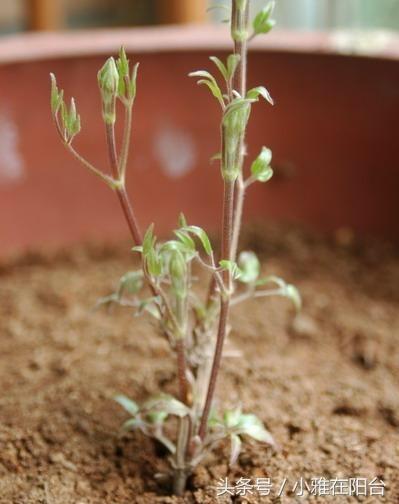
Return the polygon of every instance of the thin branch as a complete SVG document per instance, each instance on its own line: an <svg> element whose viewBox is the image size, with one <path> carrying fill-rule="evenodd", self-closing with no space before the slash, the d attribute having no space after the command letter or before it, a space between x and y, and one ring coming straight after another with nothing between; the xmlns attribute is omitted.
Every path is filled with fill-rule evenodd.
<svg viewBox="0 0 399 504"><path fill-rule="evenodd" d="M119 164L121 180L125 183L128 158L131 138L132 126L132 109L133 103L128 101L125 105L125 119L124 132L121 151Z"/></svg>
<svg viewBox="0 0 399 504"><path fill-rule="evenodd" d="M237 180L236 187L235 201L234 218L233 228L232 249L232 260L235 261L236 260L239 242L239 238L241 229L241 225L243 213L244 203L246 188L245 184L243 180L243 175L241 171Z"/></svg>
<svg viewBox="0 0 399 504"><path fill-rule="evenodd" d="M278 296L282 294L282 290L280 289L272 289L274 290L269 290L257 291L247 292L241 295L232 298L231 302L231 306L234 306L238 304L254 298L269 297L274 296Z"/></svg>
<svg viewBox="0 0 399 504"><path fill-rule="evenodd" d="M107 185L113 189L115 189L117 185L117 181L108 175L102 172L94 166L76 151L72 145L72 144L63 142L66 148L79 162L91 172L102 180L107 183Z"/></svg>

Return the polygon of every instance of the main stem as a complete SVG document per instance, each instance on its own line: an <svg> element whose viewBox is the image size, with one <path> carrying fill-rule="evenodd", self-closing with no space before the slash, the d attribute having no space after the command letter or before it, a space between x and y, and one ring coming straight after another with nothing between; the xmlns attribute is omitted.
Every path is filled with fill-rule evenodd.
<svg viewBox="0 0 399 504"><path fill-rule="evenodd" d="M215 350L208 388L207 394L199 428L199 437L204 440L207 430L208 419L212 405L216 387L217 379L220 367L226 333L230 303L231 275L229 271L223 271L224 280L227 290L227 294L223 293L221 296L221 301L218 330ZM231 251L234 207L234 195L235 181L224 180L224 195L222 233L222 243L221 258L229 260L231 256Z"/></svg>
<svg viewBox="0 0 399 504"><path fill-rule="evenodd" d="M114 124L106 123L106 134L109 160L112 174L115 180L122 182L115 188L116 192L133 240L139 246L143 240L143 236L126 190L124 178L121 178L118 159L116 145ZM182 402L187 403L188 396L187 365L184 343L184 340L178 340L176 345L179 391L180 398ZM152 285L150 287L154 295L157 295L156 291Z"/></svg>
<svg viewBox="0 0 399 504"><path fill-rule="evenodd" d="M238 178L236 186L235 203L232 248L232 260L236 260L243 212L245 193L245 187L243 177L242 169L244 161L245 141L245 135L240 140L239 152L240 166L241 164L240 174ZM234 39L234 52L240 56L240 63L234 77L234 89L238 90L241 96L245 98L247 91L247 74L248 38L240 39ZM242 19L238 19L239 14L233 0L233 22L247 29L249 21L249 0L248 1Z"/></svg>
<svg viewBox="0 0 399 504"><path fill-rule="evenodd" d="M124 180L121 185L116 187L116 193L118 198L126 220L134 242L136 245L140 245L144 239L141 231L134 211L129 199L126 189ZM114 125L106 123L106 132L109 158L112 174L115 180L120 180L119 166L118 161L115 138L115 132Z"/></svg>
<svg viewBox="0 0 399 504"><path fill-rule="evenodd" d="M242 171L244 152L244 135L242 137L237 148L240 170L237 185L235 181L224 180L222 244L221 257L226 260L234 261L237 251L241 222L244 197L244 188ZM208 420L213 401L222 358L224 343L226 335L232 288L232 277L230 272L224 271L223 276L227 291L227 293L221 293L219 321L215 350L207 393L199 428L199 436L203 441L206 435ZM249 18L249 0L246 1L244 9L240 9L236 0L232 0L232 12L231 25L235 54L240 54L240 59L234 80L234 89L238 90L243 98L246 94L247 66L247 33ZM216 285L212 280L208 301L208 307L213 301Z"/></svg>
<svg viewBox="0 0 399 504"><path fill-rule="evenodd" d="M240 56L239 64L235 73L233 83L233 89L238 91L242 97L246 97L247 85L248 38L245 38L237 40L234 35L234 31L246 30L249 22L249 6L250 0L247 0L244 12L241 13L237 8L236 1L232 0L232 35L234 42L234 53ZM231 260L235 260L237 255L239 235L240 235L245 195L245 189L242 171L244 157L245 137L243 136L240 142L239 150L239 158L241 166L240 174L237 180L234 208L234 218L233 222ZM210 308L215 301L217 286L215 279L212 277L208 292L207 307Z"/></svg>

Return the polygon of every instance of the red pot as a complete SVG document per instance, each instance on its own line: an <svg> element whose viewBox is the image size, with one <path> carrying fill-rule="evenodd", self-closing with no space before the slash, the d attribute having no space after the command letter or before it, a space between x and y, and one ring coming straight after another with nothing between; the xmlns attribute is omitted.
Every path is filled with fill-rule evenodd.
<svg viewBox="0 0 399 504"><path fill-rule="evenodd" d="M129 169L129 189L143 227L155 220L159 234L167 234L174 226L179 212L184 210L190 222L214 229L218 226L221 196L221 186L217 163L211 165L209 158L219 150L219 128L220 110L205 88L198 88L187 75L192 70L213 67L206 57L210 54L225 55L230 48L226 29L185 27L16 36L0 40L0 254L42 244L60 245L87 238L121 238L127 231L116 200L107 188L70 157L58 140L49 112L49 72L54 71L67 96L75 95L83 123L83 130L76 142L77 149L96 165L107 169L103 126L100 119L100 104L95 76L105 57L125 45L132 60L141 62L138 95L134 113L134 136ZM255 106L249 132L249 161L265 144L273 149L276 174L270 183L254 185L246 203L245 219L298 221L320 230L333 230L343 226L397 240L399 208L399 151L397 147L399 102L399 38L391 38L377 55L339 55L332 38L327 35L277 32L256 43L250 62L249 83L253 85L266 84L275 100L275 108L263 102Z"/></svg>

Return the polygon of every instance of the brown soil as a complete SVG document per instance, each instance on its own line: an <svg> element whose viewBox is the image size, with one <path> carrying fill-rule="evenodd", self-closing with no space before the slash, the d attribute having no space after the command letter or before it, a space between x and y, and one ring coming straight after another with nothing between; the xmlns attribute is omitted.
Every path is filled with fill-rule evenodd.
<svg viewBox="0 0 399 504"><path fill-rule="evenodd" d="M261 241L256 233L249 233L248 245L262 252L265 272L278 274L300 287L304 300L304 312L294 321L289 303L281 299L253 301L234 310L231 344L242 351L243 359L225 359L219 395L232 405L241 400L247 410L259 414L281 447L276 453L264 445L247 445L236 466L229 471L224 457L229 447L223 447L195 472L184 500L167 497L167 483L154 477L166 468L165 452L138 433L121 436L117 430L127 416L111 399L115 393L124 393L139 400L160 390L174 391L174 361L166 345L145 319L134 318L128 310L117 309L112 312L90 310L99 296L108 294L121 274L132 267L127 247L80 247L64 253L31 254L0 266L0 335L1 339L0 400L0 502L20 504L158 503L269 502L358 502L361 498L296 497L289 492L296 480L316 476L382 478L386 485L386 498L368 497L362 501L399 503L399 258L391 247L373 244L359 245L348 232L339 233L335 240L321 239L293 229L285 231L270 230ZM287 491L284 497L215 498L217 479L227 476L233 483L239 478L271 477L276 486L288 477Z"/></svg>

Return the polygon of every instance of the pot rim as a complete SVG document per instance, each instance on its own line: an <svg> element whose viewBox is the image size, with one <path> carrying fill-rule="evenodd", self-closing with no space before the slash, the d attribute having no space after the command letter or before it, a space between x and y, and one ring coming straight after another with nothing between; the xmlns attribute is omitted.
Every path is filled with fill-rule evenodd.
<svg viewBox="0 0 399 504"><path fill-rule="evenodd" d="M113 29L97 29L70 31L25 33L2 37L0 41L0 65L13 63L65 58L99 56L117 52L122 44L127 51L133 53L149 53L228 50L232 46L227 29L216 25L194 25L148 27ZM316 31L276 30L265 37L258 37L251 44L251 49L259 51L350 56L382 59L399 60L399 34L384 30L352 30Z"/></svg>

